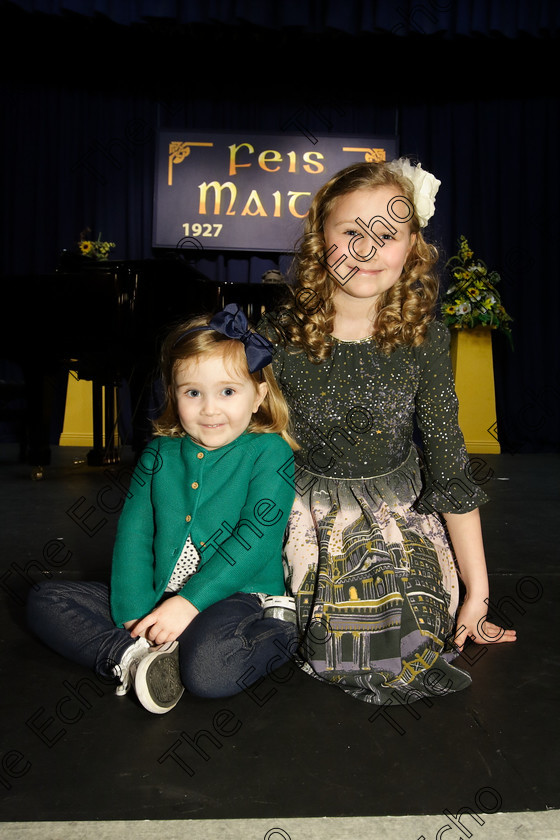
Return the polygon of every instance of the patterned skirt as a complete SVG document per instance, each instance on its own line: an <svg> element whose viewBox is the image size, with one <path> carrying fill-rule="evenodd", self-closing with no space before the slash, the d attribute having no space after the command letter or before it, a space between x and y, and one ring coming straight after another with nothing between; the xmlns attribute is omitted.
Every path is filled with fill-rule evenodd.
<svg viewBox="0 0 560 840"><path fill-rule="evenodd" d="M390 473L362 479L333 479L298 470L297 485L304 489L297 495L288 524L284 550L287 591L295 597L302 642L303 669L318 678L335 684L357 699L376 704L408 703L460 690L471 684L470 675L450 663L458 654L453 645L454 618L458 602L458 580L454 560L442 521L436 514L420 514L413 507L421 491L421 476L417 453L414 447L406 461Z"/></svg>

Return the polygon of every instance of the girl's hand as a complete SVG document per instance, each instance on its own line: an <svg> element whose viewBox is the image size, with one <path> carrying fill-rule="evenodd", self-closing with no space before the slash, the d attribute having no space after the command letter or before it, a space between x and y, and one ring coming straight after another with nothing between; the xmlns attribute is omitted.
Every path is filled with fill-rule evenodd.
<svg viewBox="0 0 560 840"><path fill-rule="evenodd" d="M516 631L502 628L486 620L487 610L486 602L477 600L471 601L466 599L457 616L457 629L454 640L456 647L462 651L467 639L471 638L476 644L489 644L505 642L512 642L516 640Z"/></svg>
<svg viewBox="0 0 560 840"><path fill-rule="evenodd" d="M178 595L169 598L138 622L130 622L134 625L131 631L131 637L143 636L154 644L158 645L168 642L175 641L198 614L199 610L182 596Z"/></svg>

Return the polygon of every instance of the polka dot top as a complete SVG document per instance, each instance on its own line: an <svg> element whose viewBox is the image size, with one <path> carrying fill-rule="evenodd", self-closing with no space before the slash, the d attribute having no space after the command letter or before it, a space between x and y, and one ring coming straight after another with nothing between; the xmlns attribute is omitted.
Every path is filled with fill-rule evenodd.
<svg viewBox="0 0 560 840"><path fill-rule="evenodd" d="M200 562L200 556L189 535L186 540L185 545L178 559L165 591L168 592L176 592L183 588L183 587L196 571Z"/></svg>

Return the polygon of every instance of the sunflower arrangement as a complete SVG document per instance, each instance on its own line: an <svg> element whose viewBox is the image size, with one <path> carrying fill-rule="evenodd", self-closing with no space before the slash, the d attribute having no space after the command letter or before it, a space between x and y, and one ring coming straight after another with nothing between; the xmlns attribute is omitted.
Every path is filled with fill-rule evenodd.
<svg viewBox="0 0 560 840"><path fill-rule="evenodd" d="M81 234L79 243L78 244L81 255L90 259L100 261L106 261L108 258L110 250L115 247L115 242L101 241L101 233L98 234L97 240L93 240L85 238L89 232L89 228L88 231Z"/></svg>
<svg viewBox="0 0 560 840"><path fill-rule="evenodd" d="M441 309L444 321L448 326L456 328L473 328L479 326L488 326L504 333L512 345L511 327L512 319L503 307L500 296L495 285L500 282L500 275L495 271L489 271L483 261L475 258L467 240L464 236L459 236L459 252L446 263L446 268L451 272L452 282L442 300Z"/></svg>

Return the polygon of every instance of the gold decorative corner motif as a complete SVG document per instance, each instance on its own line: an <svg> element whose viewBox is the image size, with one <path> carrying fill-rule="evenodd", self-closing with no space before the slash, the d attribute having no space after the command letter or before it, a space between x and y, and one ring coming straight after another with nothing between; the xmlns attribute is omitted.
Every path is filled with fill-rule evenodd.
<svg viewBox="0 0 560 840"><path fill-rule="evenodd" d="M386 154L385 149L381 148L346 147L343 147L342 151L353 152L360 152L364 153L364 158L366 162L373 162L378 163L386 160Z"/></svg>
<svg viewBox="0 0 560 840"><path fill-rule="evenodd" d="M385 149L381 148L372 148L366 152L365 157L366 162L373 162L377 163L386 161L386 156Z"/></svg>
<svg viewBox="0 0 560 840"><path fill-rule="evenodd" d="M173 165L181 163L189 156L192 146L198 146L213 147L213 142L207 142L171 141L169 145L168 182L168 186L172 186L172 181Z"/></svg>

